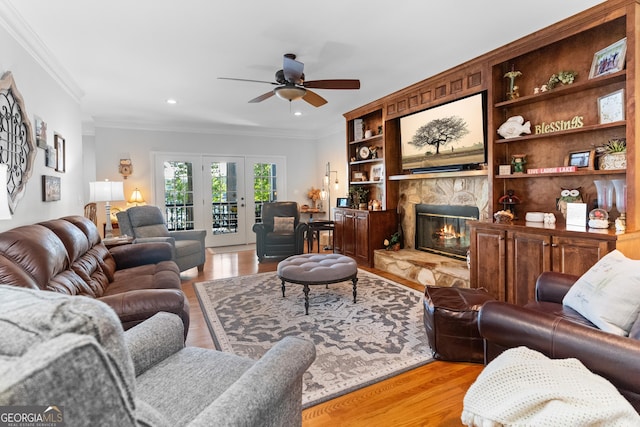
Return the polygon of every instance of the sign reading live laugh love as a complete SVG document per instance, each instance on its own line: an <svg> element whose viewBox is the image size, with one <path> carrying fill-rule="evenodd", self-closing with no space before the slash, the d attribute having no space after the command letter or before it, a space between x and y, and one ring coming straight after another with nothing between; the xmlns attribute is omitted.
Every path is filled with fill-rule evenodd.
<svg viewBox="0 0 640 427"><path fill-rule="evenodd" d="M65 427L63 406L0 406L0 427L19 426L44 427Z"/></svg>
<svg viewBox="0 0 640 427"><path fill-rule="evenodd" d="M534 130L535 134L540 134L549 133L574 129L580 128L584 127L583 116L576 116L571 119L567 120L560 120L547 123L544 122L540 124L534 126Z"/></svg>

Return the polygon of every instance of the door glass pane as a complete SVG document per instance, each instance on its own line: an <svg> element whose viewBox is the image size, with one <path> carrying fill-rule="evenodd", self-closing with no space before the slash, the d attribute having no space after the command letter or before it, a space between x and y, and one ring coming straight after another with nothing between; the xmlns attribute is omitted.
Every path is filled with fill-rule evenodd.
<svg viewBox="0 0 640 427"><path fill-rule="evenodd" d="M185 230L194 229L193 186L193 167L191 162L169 161L164 161L164 168L165 208L168 230Z"/></svg>
<svg viewBox="0 0 640 427"><path fill-rule="evenodd" d="M232 162L213 162L211 166L212 224L212 232L214 235L238 233L238 184L236 163Z"/></svg>
<svg viewBox="0 0 640 427"><path fill-rule="evenodd" d="M256 163L254 166L254 191L255 213L255 223L261 223L262 221L261 213L262 209L262 205L266 202L270 202L277 201L276 167L276 164L270 163Z"/></svg>

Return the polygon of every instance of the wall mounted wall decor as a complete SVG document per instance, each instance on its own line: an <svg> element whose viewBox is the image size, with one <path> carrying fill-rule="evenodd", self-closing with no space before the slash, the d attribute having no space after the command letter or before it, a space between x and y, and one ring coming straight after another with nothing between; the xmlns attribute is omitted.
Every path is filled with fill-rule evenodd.
<svg viewBox="0 0 640 427"><path fill-rule="evenodd" d="M57 153L55 147L51 146L47 146L45 152L45 166L50 168L54 168L54 170L57 166Z"/></svg>
<svg viewBox="0 0 640 427"><path fill-rule="evenodd" d="M60 200L61 196L61 180L59 177L43 175L42 178L42 200L46 202L52 201L56 201Z"/></svg>
<svg viewBox="0 0 640 427"><path fill-rule="evenodd" d="M43 121L43 119L36 115L34 119L35 125L35 134L36 144L38 148L47 149L47 123Z"/></svg>
<svg viewBox="0 0 640 427"><path fill-rule="evenodd" d="M6 72L0 80L0 163L7 164L8 168L7 181L7 189L9 197L10 212L14 213L18 202L24 194L27 182L31 176L37 148L33 138L33 130L31 122L28 118L23 98L17 88L11 72Z"/></svg>
<svg viewBox="0 0 640 427"><path fill-rule="evenodd" d="M62 136L58 134L54 134L54 146L56 153L56 171L61 172L66 172L66 141Z"/></svg>

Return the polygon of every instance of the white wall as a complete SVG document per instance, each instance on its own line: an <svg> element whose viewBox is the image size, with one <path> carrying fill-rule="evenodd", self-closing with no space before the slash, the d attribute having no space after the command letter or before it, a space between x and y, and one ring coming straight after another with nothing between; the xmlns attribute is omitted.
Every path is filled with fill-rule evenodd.
<svg viewBox="0 0 640 427"><path fill-rule="evenodd" d="M85 136L85 142L95 150L96 162L95 177L88 176L87 180L96 179L123 180L117 169L121 153L129 153L133 164L133 174L124 181L126 198L136 187L140 189L147 201L153 204L152 183L153 164L150 152L168 152L216 155L248 155L285 156L287 169L285 198L303 204L309 204L306 194L311 187L321 187L326 162L331 161L332 169L339 167L340 171L339 180L343 182L346 169L343 127L336 129L334 134L319 141L308 139L295 139L264 136L260 137L245 135L226 135L207 133L122 129L96 126L94 141ZM99 223L104 221L103 207L98 207ZM126 203L112 203L113 207L123 208ZM336 196L332 193L334 206Z"/></svg>
<svg viewBox="0 0 640 427"><path fill-rule="evenodd" d="M81 196L84 187L83 176L81 120L80 106L77 100L51 77L34 57L2 27L0 28L0 73L11 71L19 91L23 96L27 115L33 124L35 114L39 116L48 124L47 136L49 145L53 145L54 131L66 138L66 173L58 173L53 169L45 167L45 150L37 148L33 172L27 183L26 191L16 207L12 220L0 221L0 232L17 226L73 214L82 214L84 202ZM42 175L53 175L61 178L61 200L53 202L42 202Z"/></svg>

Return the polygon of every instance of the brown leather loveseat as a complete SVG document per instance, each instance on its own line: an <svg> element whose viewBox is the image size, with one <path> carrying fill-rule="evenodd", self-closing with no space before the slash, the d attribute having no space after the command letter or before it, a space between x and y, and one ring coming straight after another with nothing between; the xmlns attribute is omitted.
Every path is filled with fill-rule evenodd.
<svg viewBox="0 0 640 427"><path fill-rule="evenodd" d="M635 323L628 337L615 335L601 330L575 311L562 305L563 297L579 277L555 272L545 272L540 275L536 284L536 301L528 303L525 307L496 301L487 301L479 312L478 325L481 336L485 339L485 363L489 362L507 349L522 346L538 351L551 358L577 358L591 371L605 378L614 385L627 400L640 412L640 317Z"/></svg>
<svg viewBox="0 0 640 427"><path fill-rule="evenodd" d="M186 337L189 321L189 309L188 302L181 289L180 275L176 263L172 261L172 249L169 243L150 243L118 246L108 250L102 242L96 226L87 218L80 216L69 216L62 218L19 227L0 233L0 283L45 291L51 291L72 295L80 295L98 299L110 306L118 315L126 330L162 311L177 314L183 321Z"/></svg>

